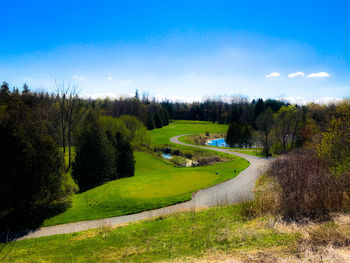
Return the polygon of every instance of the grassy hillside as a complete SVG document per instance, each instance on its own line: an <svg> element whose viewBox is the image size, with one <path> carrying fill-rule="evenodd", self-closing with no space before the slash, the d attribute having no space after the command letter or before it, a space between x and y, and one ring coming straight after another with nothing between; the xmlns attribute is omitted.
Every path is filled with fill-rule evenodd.
<svg viewBox="0 0 350 263"><path fill-rule="evenodd" d="M241 171L246 168L249 164L246 160L239 158L231 157L230 161L215 164L207 166L182 168L175 167L166 161L157 158L149 154L140 152L135 152L136 162L136 172L134 177L115 180L74 196L72 207L65 212L49 219L44 222L44 226L48 226L53 225L79 221L117 216L134 213L166 206L191 199L191 194L196 191L219 183L234 177Z"/></svg>
<svg viewBox="0 0 350 263"><path fill-rule="evenodd" d="M170 144L169 140L170 138L178 135L196 133L203 133L207 132L214 133L226 133L227 129L228 129L228 125L222 124L215 124L211 122L199 121L194 121L178 120L172 122L167 126L160 129L156 129L151 131L148 131L151 136L153 144Z"/></svg>
<svg viewBox="0 0 350 263"><path fill-rule="evenodd" d="M11 251L3 262L130 262L149 262L189 258L189 262L193 262L193 258L204 257L209 254L214 255L221 253L243 253L249 251L277 248L285 253L295 250L297 240L299 236L297 232L292 233L279 231L270 226L271 222L266 218L247 219L242 212L242 205L211 209L196 214L188 213L182 213L150 221L135 223L125 227L116 229L104 228L86 231L78 233L40 238L16 242L14 247L10 244L0 252L0 257Z"/></svg>

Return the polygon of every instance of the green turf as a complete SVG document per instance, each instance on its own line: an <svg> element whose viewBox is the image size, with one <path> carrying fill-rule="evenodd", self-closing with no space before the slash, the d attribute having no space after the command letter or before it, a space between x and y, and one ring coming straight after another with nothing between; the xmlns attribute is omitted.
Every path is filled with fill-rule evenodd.
<svg viewBox="0 0 350 263"><path fill-rule="evenodd" d="M15 242L9 244L0 251L0 258L6 255L4 262L134 262L160 262L187 259L190 263L194 258L203 257L209 254L251 251L278 248L287 251L295 250L299 237L298 233L280 232L271 227L267 218L261 218L249 219L244 216L244 205L237 205L221 208L216 208L197 213L182 213L150 221L135 223L125 227L115 229L103 228L71 234L54 236Z"/></svg>
<svg viewBox="0 0 350 263"><path fill-rule="evenodd" d="M153 131L148 131L151 136L152 144L170 144L169 139L175 136L184 134L203 133L207 132L214 133L226 133L227 129L228 129L228 125L222 124L215 124L211 122L199 121L191 121L179 120L177 121L172 121L169 125L159 129L151 130Z"/></svg>
<svg viewBox="0 0 350 263"><path fill-rule="evenodd" d="M232 149L232 151L242 153L259 157L264 157L264 156L261 152L262 149L260 148L231 148L227 147L213 146L207 145L208 149L213 148L219 148L228 149ZM182 142L190 144L194 144L193 140L191 140L191 137L194 135L189 135L185 136L179 137L179 141Z"/></svg>
<svg viewBox="0 0 350 263"><path fill-rule="evenodd" d="M73 198L73 206L63 213L49 219L44 222L44 226L46 226L78 221L118 216L153 209L166 206L191 199L191 194L196 191L219 183L234 177L249 165L247 161L241 158L233 157L229 161L206 166L181 168L175 167L168 162L157 158L147 153L135 152L136 162L136 172L134 177L121 179L109 182L80 194L76 194Z"/></svg>

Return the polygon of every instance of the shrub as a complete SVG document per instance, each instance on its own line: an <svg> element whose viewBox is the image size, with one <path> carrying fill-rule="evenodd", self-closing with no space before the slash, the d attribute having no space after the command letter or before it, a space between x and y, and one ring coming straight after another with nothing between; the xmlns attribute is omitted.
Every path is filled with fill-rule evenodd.
<svg viewBox="0 0 350 263"><path fill-rule="evenodd" d="M173 151L172 149L172 154L178 156L182 155L181 154L180 150L176 149L174 149Z"/></svg>
<svg viewBox="0 0 350 263"><path fill-rule="evenodd" d="M188 152L185 152L184 155L186 158L191 159L192 157L192 153Z"/></svg>
<svg viewBox="0 0 350 263"><path fill-rule="evenodd" d="M312 218L318 218L328 216L329 212L341 209L342 203L342 198L344 193L342 189L341 184L329 171L325 162L319 158L311 151L297 150L276 159L270 164L268 171L268 175L276 181L281 186L280 207L282 213L285 218L297 220L307 217Z"/></svg>
<svg viewBox="0 0 350 263"><path fill-rule="evenodd" d="M164 151L164 153L169 154L171 153L171 149L169 148L165 148Z"/></svg>
<svg viewBox="0 0 350 263"><path fill-rule="evenodd" d="M315 246L324 246L331 245L337 247L341 247L350 245L350 241L346 236L341 230L339 226L335 223L333 222L329 222L324 224L315 226L316 227L312 227L307 231L309 236L308 243L314 247Z"/></svg>
<svg viewBox="0 0 350 263"><path fill-rule="evenodd" d="M216 156L211 156L207 157L201 157L197 159L198 165L198 166L202 166L211 164L222 161L220 157Z"/></svg>
<svg viewBox="0 0 350 263"><path fill-rule="evenodd" d="M187 161L186 160L185 158L178 156L174 156L169 160L172 162L176 165L182 167L186 166Z"/></svg>

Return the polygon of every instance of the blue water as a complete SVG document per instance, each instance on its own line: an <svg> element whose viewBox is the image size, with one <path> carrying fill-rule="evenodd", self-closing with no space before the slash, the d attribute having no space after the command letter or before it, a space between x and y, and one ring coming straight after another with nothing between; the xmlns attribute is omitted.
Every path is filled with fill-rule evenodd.
<svg viewBox="0 0 350 263"><path fill-rule="evenodd" d="M209 140L207 144L211 146L218 146L225 147L229 147L228 143L227 145L224 138L219 138L221 139L216 139L210 140L210 143Z"/></svg>
<svg viewBox="0 0 350 263"><path fill-rule="evenodd" d="M164 153L163 152L162 157L165 159L171 159L172 157L172 155Z"/></svg>

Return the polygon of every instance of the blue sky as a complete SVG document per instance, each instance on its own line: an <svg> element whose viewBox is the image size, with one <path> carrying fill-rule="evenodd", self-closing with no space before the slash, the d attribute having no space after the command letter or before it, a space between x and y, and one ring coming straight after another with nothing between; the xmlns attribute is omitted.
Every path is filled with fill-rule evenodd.
<svg viewBox="0 0 350 263"><path fill-rule="evenodd" d="M313 100L317 101L348 97L350 93L350 3L346 1L110 1L30 1L2 0L1 4L0 45L0 79L20 87L26 81L32 89L55 91L54 80L65 81L79 86L82 95L94 97L128 95L138 90L162 98L189 100L199 100L207 96L222 96L245 95L251 98L283 98L300 102Z"/></svg>

